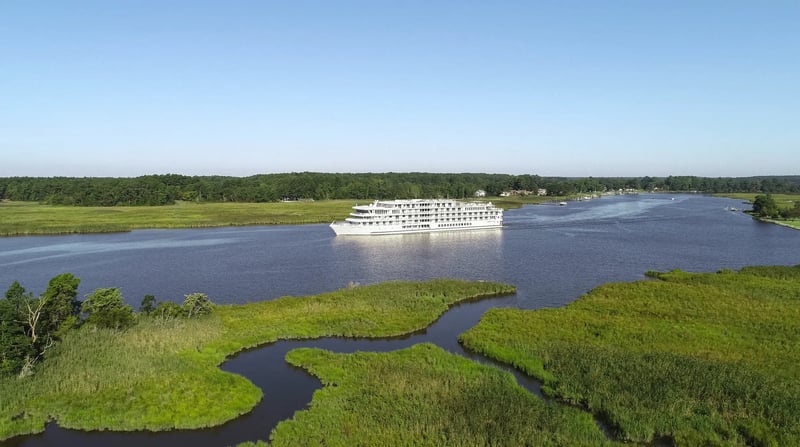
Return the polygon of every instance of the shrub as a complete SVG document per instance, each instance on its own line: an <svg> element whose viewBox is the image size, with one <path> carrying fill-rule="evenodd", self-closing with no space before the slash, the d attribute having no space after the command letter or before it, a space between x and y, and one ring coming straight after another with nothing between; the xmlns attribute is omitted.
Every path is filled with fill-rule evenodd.
<svg viewBox="0 0 800 447"><path fill-rule="evenodd" d="M131 306L124 304L123 298L119 288L101 288L88 295L82 305L82 311L88 315L86 322L94 324L100 327L112 329L124 329L134 324L135 320Z"/></svg>
<svg viewBox="0 0 800 447"><path fill-rule="evenodd" d="M182 315L182 311L181 307L177 304L173 302L159 302L155 309L149 314L152 316L157 318L166 319L171 319L176 318Z"/></svg>
<svg viewBox="0 0 800 447"><path fill-rule="evenodd" d="M192 293L194 294L185 295L185 299L181 307L182 311L187 318L195 317L201 315L209 314L213 308L213 304L206 294L202 293Z"/></svg>

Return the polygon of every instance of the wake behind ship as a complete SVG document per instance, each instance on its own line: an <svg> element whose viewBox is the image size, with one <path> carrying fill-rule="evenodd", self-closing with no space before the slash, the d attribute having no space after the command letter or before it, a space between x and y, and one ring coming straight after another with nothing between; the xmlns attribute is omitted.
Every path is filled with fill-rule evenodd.
<svg viewBox="0 0 800 447"><path fill-rule="evenodd" d="M448 199L416 199L408 200L376 201L367 205L355 205L350 215L343 222L333 222L330 226L337 235L372 235L481 229L502 227L503 210L490 203L466 202Z"/></svg>

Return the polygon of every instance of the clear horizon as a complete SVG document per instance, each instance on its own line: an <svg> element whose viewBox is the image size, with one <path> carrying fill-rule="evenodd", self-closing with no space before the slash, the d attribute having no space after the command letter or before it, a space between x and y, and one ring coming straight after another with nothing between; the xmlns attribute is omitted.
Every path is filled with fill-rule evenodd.
<svg viewBox="0 0 800 447"><path fill-rule="evenodd" d="M0 2L0 176L133 177L152 174L245 176L289 172L412 172L532 174L547 177L664 177L668 176L735 177L800 174L800 6L798 2L682 1L663 3L610 1L400 2L379 1L297 2L232 1L113 2L87 1Z"/></svg>
<svg viewBox="0 0 800 447"><path fill-rule="evenodd" d="M243 178L261 175L275 175L305 173L356 175L363 174L373 175L392 174L413 174L417 173L426 174L457 175L465 174L488 175L508 175L512 176L529 175L547 179L559 178L570 179L597 178L630 178L634 179L646 177L660 179L671 177L690 177L715 179L720 178L751 178L774 177L778 178L793 177L799 177L800 174L777 174L755 175L729 176L722 175L716 176L709 176L686 174L651 175L646 174L638 175L611 175L607 176L589 175L582 176L566 175L543 175L536 173L520 173L465 171L456 172L420 171L355 171L351 172L339 171L284 171L280 172L270 172L238 175L234 174L186 174L178 172L158 172L130 175L77 175L73 176L65 175L20 175L0 176L0 178L121 178L132 178L152 176L176 175L190 177L215 177L213 176Z"/></svg>

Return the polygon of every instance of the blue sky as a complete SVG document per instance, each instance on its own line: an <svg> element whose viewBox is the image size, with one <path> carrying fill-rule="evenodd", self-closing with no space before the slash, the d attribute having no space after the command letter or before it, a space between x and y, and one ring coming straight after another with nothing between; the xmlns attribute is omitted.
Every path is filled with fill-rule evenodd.
<svg viewBox="0 0 800 447"><path fill-rule="evenodd" d="M0 176L133 176L158 173L244 175L299 171L342 172L488 172L553 176L734 176L800 174L800 1L480 1L141 1L42 1L0 0Z"/></svg>

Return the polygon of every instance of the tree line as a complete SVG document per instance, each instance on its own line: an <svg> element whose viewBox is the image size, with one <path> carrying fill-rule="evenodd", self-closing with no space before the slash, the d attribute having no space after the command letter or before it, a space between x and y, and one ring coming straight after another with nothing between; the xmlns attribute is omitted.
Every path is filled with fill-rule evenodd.
<svg viewBox="0 0 800 447"><path fill-rule="evenodd" d="M284 199L400 199L442 197L465 198L474 196L476 191L483 190L490 196L496 196L505 191L514 190L533 191L546 190L548 195L559 196L625 189L717 193L747 192L752 193L800 193L800 176L732 177L713 178L692 176L644 177L602 177L574 178L527 175L464 173L449 174L429 173L327 173L302 172L298 173L268 174L240 177L221 176L149 175L132 178L14 177L0 178L0 200L31 201L56 205L101 206L142 205L166 205L181 201L208 202L272 202Z"/></svg>
<svg viewBox="0 0 800 447"><path fill-rule="evenodd" d="M754 199L751 213L756 216L763 218L773 219L777 218L790 219L800 219L800 202L795 203L794 207L781 209L770 193L765 195L757 195Z"/></svg>
<svg viewBox="0 0 800 447"><path fill-rule="evenodd" d="M78 329L84 326L92 326L117 330L123 330L135 324L139 318L153 318L170 319L183 317L190 318L210 313L214 305L204 293L195 293L186 295L182 305L171 302L158 302L153 295L146 295L143 299L138 313L125 303L119 288L100 288L91 293L82 301L77 298L77 291L80 280L68 272L50 279L46 291L36 298L15 280L0 300L0 375L17 375L24 377L32 374L36 364L44 358L48 350L52 347L69 331Z"/></svg>

